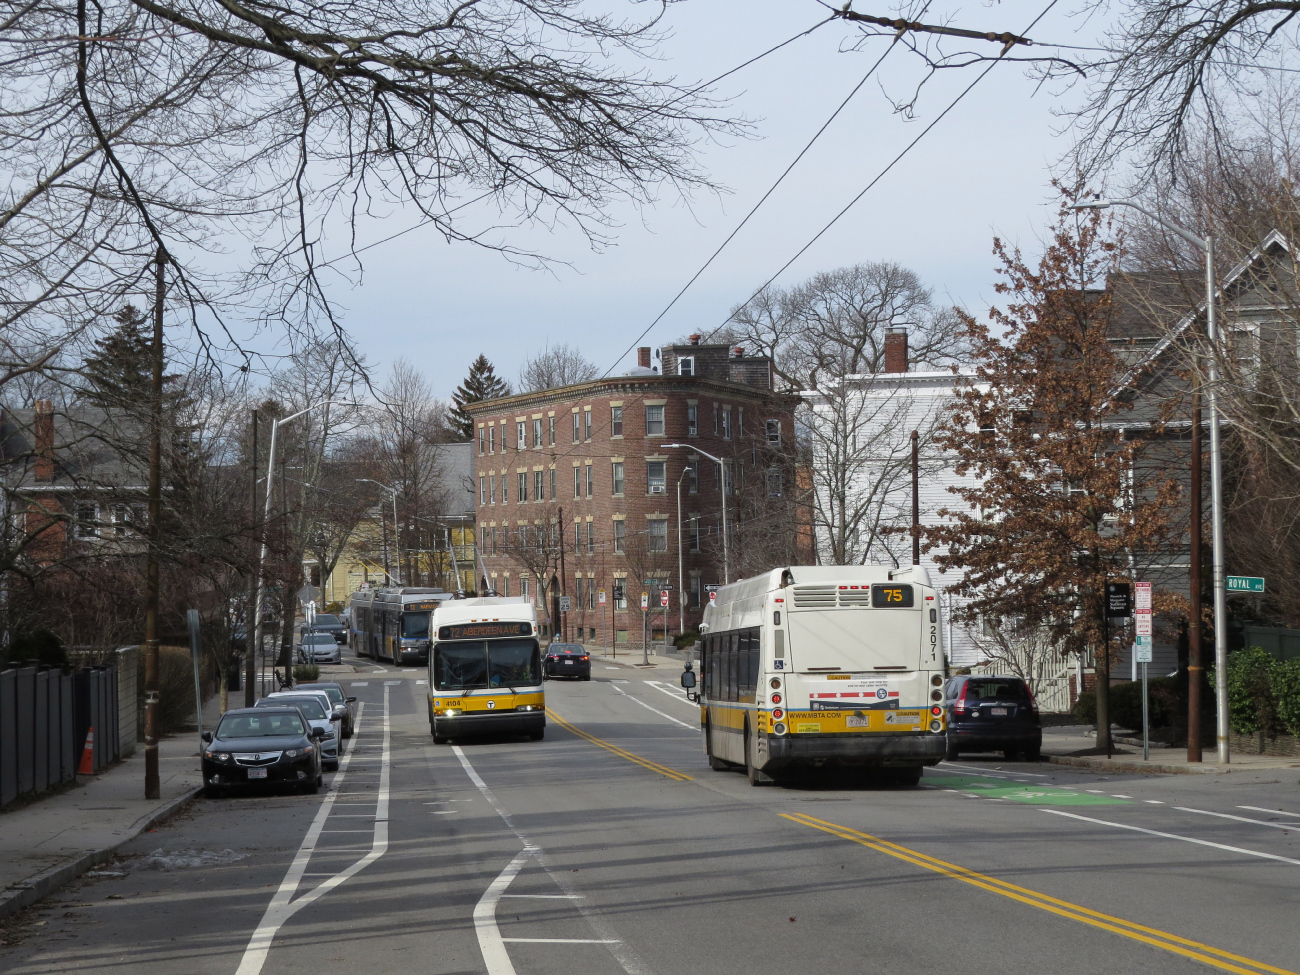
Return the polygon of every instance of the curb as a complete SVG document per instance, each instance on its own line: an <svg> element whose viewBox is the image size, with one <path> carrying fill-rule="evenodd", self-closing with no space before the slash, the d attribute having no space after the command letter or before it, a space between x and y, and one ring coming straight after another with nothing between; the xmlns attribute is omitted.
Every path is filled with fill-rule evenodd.
<svg viewBox="0 0 1300 975"><path fill-rule="evenodd" d="M1112 771L1138 773L1147 772L1171 774L1226 774L1233 769L1210 764L1200 767L1189 764L1162 764L1138 762L1119 762L1098 757L1094 758L1086 756L1048 756L1050 763L1054 764Z"/></svg>
<svg viewBox="0 0 1300 975"><path fill-rule="evenodd" d="M121 847L132 841L146 830L168 819L190 803L203 791L201 785L184 793L140 818L130 828L129 834L111 846L70 858L18 883L7 890L0 892L0 918L6 917L47 896L69 882L111 858Z"/></svg>

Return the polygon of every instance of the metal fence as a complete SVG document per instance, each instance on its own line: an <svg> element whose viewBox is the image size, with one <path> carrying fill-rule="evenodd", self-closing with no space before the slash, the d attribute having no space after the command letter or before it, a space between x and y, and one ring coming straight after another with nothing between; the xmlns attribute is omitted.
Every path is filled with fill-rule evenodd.
<svg viewBox="0 0 1300 975"><path fill-rule="evenodd" d="M30 666L0 671L0 807L22 796L33 795L74 779L89 728L95 727L93 766L96 772L120 758L117 666L90 668L73 673Z"/></svg>

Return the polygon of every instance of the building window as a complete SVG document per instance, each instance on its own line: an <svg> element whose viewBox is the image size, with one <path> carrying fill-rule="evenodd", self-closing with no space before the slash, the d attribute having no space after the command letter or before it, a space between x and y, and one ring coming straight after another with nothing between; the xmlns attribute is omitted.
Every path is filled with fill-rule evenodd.
<svg viewBox="0 0 1300 975"><path fill-rule="evenodd" d="M715 402L713 405L714 435L719 435L719 405Z"/></svg>
<svg viewBox="0 0 1300 975"><path fill-rule="evenodd" d="M487 536L487 528L480 528L480 539L479 546L482 552L487 553L488 551Z"/></svg>
<svg viewBox="0 0 1300 975"><path fill-rule="evenodd" d="M622 520L615 520L613 523L613 532L614 544L613 549L615 554L624 554L625 550L626 530L626 523Z"/></svg>
<svg viewBox="0 0 1300 975"><path fill-rule="evenodd" d="M581 496L581 472L579 467L575 466L573 469L573 482L574 498L576 499Z"/></svg>
<svg viewBox="0 0 1300 975"><path fill-rule="evenodd" d="M520 582L520 595L527 601L530 597L530 587L528 578L526 575L521 577Z"/></svg>
<svg viewBox="0 0 1300 975"><path fill-rule="evenodd" d="M586 528L587 554L594 554L595 550L594 531L594 521L587 521Z"/></svg>
<svg viewBox="0 0 1300 975"><path fill-rule="evenodd" d="M496 447L496 430L495 426L488 426L488 439L489 453L494 455ZM504 448L504 437L502 442Z"/></svg>
<svg viewBox="0 0 1300 975"><path fill-rule="evenodd" d="M768 419L766 422L766 439L769 444L775 444L779 445L781 442L781 427L779 419Z"/></svg>
<svg viewBox="0 0 1300 975"><path fill-rule="evenodd" d="M661 494L666 493L666 461L647 461L647 494Z"/></svg>
<svg viewBox="0 0 1300 975"><path fill-rule="evenodd" d="M585 439L590 440L592 437L592 419L591 410L589 407L584 409L584 425Z"/></svg>
<svg viewBox="0 0 1300 975"><path fill-rule="evenodd" d="M550 500L554 501L557 497L556 475L556 471L553 466L549 471L549 492Z"/></svg>
<svg viewBox="0 0 1300 975"><path fill-rule="evenodd" d="M766 473L766 489L767 497L772 498L779 498L783 496L783 472L778 468L771 468Z"/></svg>
<svg viewBox="0 0 1300 975"><path fill-rule="evenodd" d="M612 494L616 496L624 494L624 466L623 462L613 462L611 466L612 472Z"/></svg>
<svg viewBox="0 0 1300 975"><path fill-rule="evenodd" d="M532 446L538 448L543 447L543 424L541 419L537 418L532 421Z"/></svg>
<svg viewBox="0 0 1300 975"><path fill-rule="evenodd" d="M697 435L698 431L698 423L697 419L698 407L695 405L688 405L687 410L687 435L693 437Z"/></svg>
<svg viewBox="0 0 1300 975"><path fill-rule="evenodd" d="M611 407L611 436L623 436L623 408L620 406Z"/></svg>
<svg viewBox="0 0 1300 975"><path fill-rule="evenodd" d="M574 551L575 555L582 553L582 525L579 523L575 523L575 542Z"/></svg>
<svg viewBox="0 0 1300 975"><path fill-rule="evenodd" d="M590 464L585 464L586 495L587 499L593 497L594 489L594 483L593 466Z"/></svg>
<svg viewBox="0 0 1300 975"><path fill-rule="evenodd" d="M486 489L486 477L483 475L479 475L479 484L480 504L484 506L487 502Z"/></svg>
<svg viewBox="0 0 1300 975"><path fill-rule="evenodd" d="M646 436L660 436L664 435L664 405L646 406Z"/></svg>
<svg viewBox="0 0 1300 975"><path fill-rule="evenodd" d="M517 488L517 498L518 502L522 503L527 501L527 474L523 472L518 472L516 476Z"/></svg>
<svg viewBox="0 0 1300 975"><path fill-rule="evenodd" d="M737 414L737 436L743 438L744 434L744 408L739 406Z"/></svg>
<svg viewBox="0 0 1300 975"><path fill-rule="evenodd" d="M723 439L727 440L731 440L731 410L729 406L724 406L722 412L722 430L721 434Z"/></svg>
<svg viewBox="0 0 1300 975"><path fill-rule="evenodd" d="M596 586L594 578L589 578L587 582L588 609L594 610L596 607ZM594 640L594 630L591 630L592 638Z"/></svg>
<svg viewBox="0 0 1300 975"><path fill-rule="evenodd" d="M687 536L688 552L700 552L700 536L699 517L698 513L690 513L687 524Z"/></svg>
<svg viewBox="0 0 1300 975"><path fill-rule="evenodd" d="M79 503L74 506L75 534L77 538L93 538L98 536L97 515L96 506L92 503Z"/></svg>
<svg viewBox="0 0 1300 975"><path fill-rule="evenodd" d="M573 427L572 435L574 444L580 441L580 418L578 413L576 410L572 413Z"/></svg>
<svg viewBox="0 0 1300 975"><path fill-rule="evenodd" d="M1259 327L1253 324L1243 324L1230 327L1227 331L1229 349L1234 375L1230 377L1248 385L1254 385L1257 379L1259 359Z"/></svg>
<svg viewBox="0 0 1300 975"><path fill-rule="evenodd" d="M501 595L504 597L510 597L510 578L507 576L503 578Z"/></svg>
<svg viewBox="0 0 1300 975"><path fill-rule="evenodd" d="M489 504L496 504L496 479L495 475L489 475Z"/></svg>
<svg viewBox="0 0 1300 975"><path fill-rule="evenodd" d="M667 552L667 519L653 519L648 522L647 548L650 553L662 553Z"/></svg>
<svg viewBox="0 0 1300 975"><path fill-rule="evenodd" d="M688 494L698 494L698 472L699 456L691 458L690 465L686 470L687 474Z"/></svg>
<svg viewBox="0 0 1300 975"><path fill-rule="evenodd" d="M695 376L695 361L693 356L689 357L681 357L678 361L678 370L680 376Z"/></svg>
<svg viewBox="0 0 1300 975"><path fill-rule="evenodd" d="M617 610L626 610L627 606L626 591L626 579L615 579L613 589L613 596L614 608ZM624 641L627 639L624 634ZM625 635L627 631L622 631Z"/></svg>
<svg viewBox="0 0 1300 975"><path fill-rule="evenodd" d="M483 425L480 424L478 434L478 451L480 455L483 455L485 451L485 429Z"/></svg>
<svg viewBox="0 0 1300 975"><path fill-rule="evenodd" d="M548 419L549 441L551 446L554 446L556 441L555 432L555 420L554 416L550 416Z"/></svg>
<svg viewBox="0 0 1300 975"><path fill-rule="evenodd" d="M539 502L544 500L544 476L542 471L533 471L533 502Z"/></svg>
<svg viewBox="0 0 1300 975"><path fill-rule="evenodd" d="M690 578L689 583L689 609L699 609L701 600L701 576L693 574Z"/></svg>

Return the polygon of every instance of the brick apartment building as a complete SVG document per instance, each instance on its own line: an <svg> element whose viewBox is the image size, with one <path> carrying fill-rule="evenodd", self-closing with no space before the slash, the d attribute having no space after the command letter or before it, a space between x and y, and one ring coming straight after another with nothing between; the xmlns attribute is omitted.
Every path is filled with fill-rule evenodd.
<svg viewBox="0 0 1300 975"><path fill-rule="evenodd" d="M660 606L659 589L672 586L666 622L669 633L697 629L709 585L723 583L721 481L719 465L690 449L694 447L727 461L730 577L734 580L783 562L807 561L811 536L795 513L796 473L793 416L798 397L772 392L772 361L723 345L704 345L693 335L689 344L661 350L663 373L651 367L651 348L638 349L638 365L623 375L478 403L468 408L475 422L475 464L480 588L535 600L549 631L583 643L640 646L642 635L641 593L649 593L651 638L664 640L665 613ZM680 485L681 575L679 580L678 495ZM572 600L569 613L559 614L561 594Z"/></svg>

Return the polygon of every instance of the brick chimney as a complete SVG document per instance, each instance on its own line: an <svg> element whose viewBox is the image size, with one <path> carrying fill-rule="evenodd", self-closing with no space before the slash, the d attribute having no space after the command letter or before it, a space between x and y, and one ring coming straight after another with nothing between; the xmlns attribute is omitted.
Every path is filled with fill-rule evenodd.
<svg viewBox="0 0 1300 975"><path fill-rule="evenodd" d="M739 359L744 357L744 346L736 346L732 348L733 357Z"/></svg>
<svg viewBox="0 0 1300 975"><path fill-rule="evenodd" d="M907 329L902 327L888 327L884 339L884 373L904 373L908 371L908 346Z"/></svg>
<svg viewBox="0 0 1300 975"><path fill-rule="evenodd" d="M651 367L651 347L638 347L638 366L647 369Z"/></svg>
<svg viewBox="0 0 1300 975"><path fill-rule="evenodd" d="M51 482L54 478L54 421L51 400L38 400L35 407L33 422L34 454L35 456L34 471L35 480L39 482Z"/></svg>
<svg viewBox="0 0 1300 975"><path fill-rule="evenodd" d="M690 345L695 346L699 345L701 341L701 336L698 334L691 334L688 338Z"/></svg>

